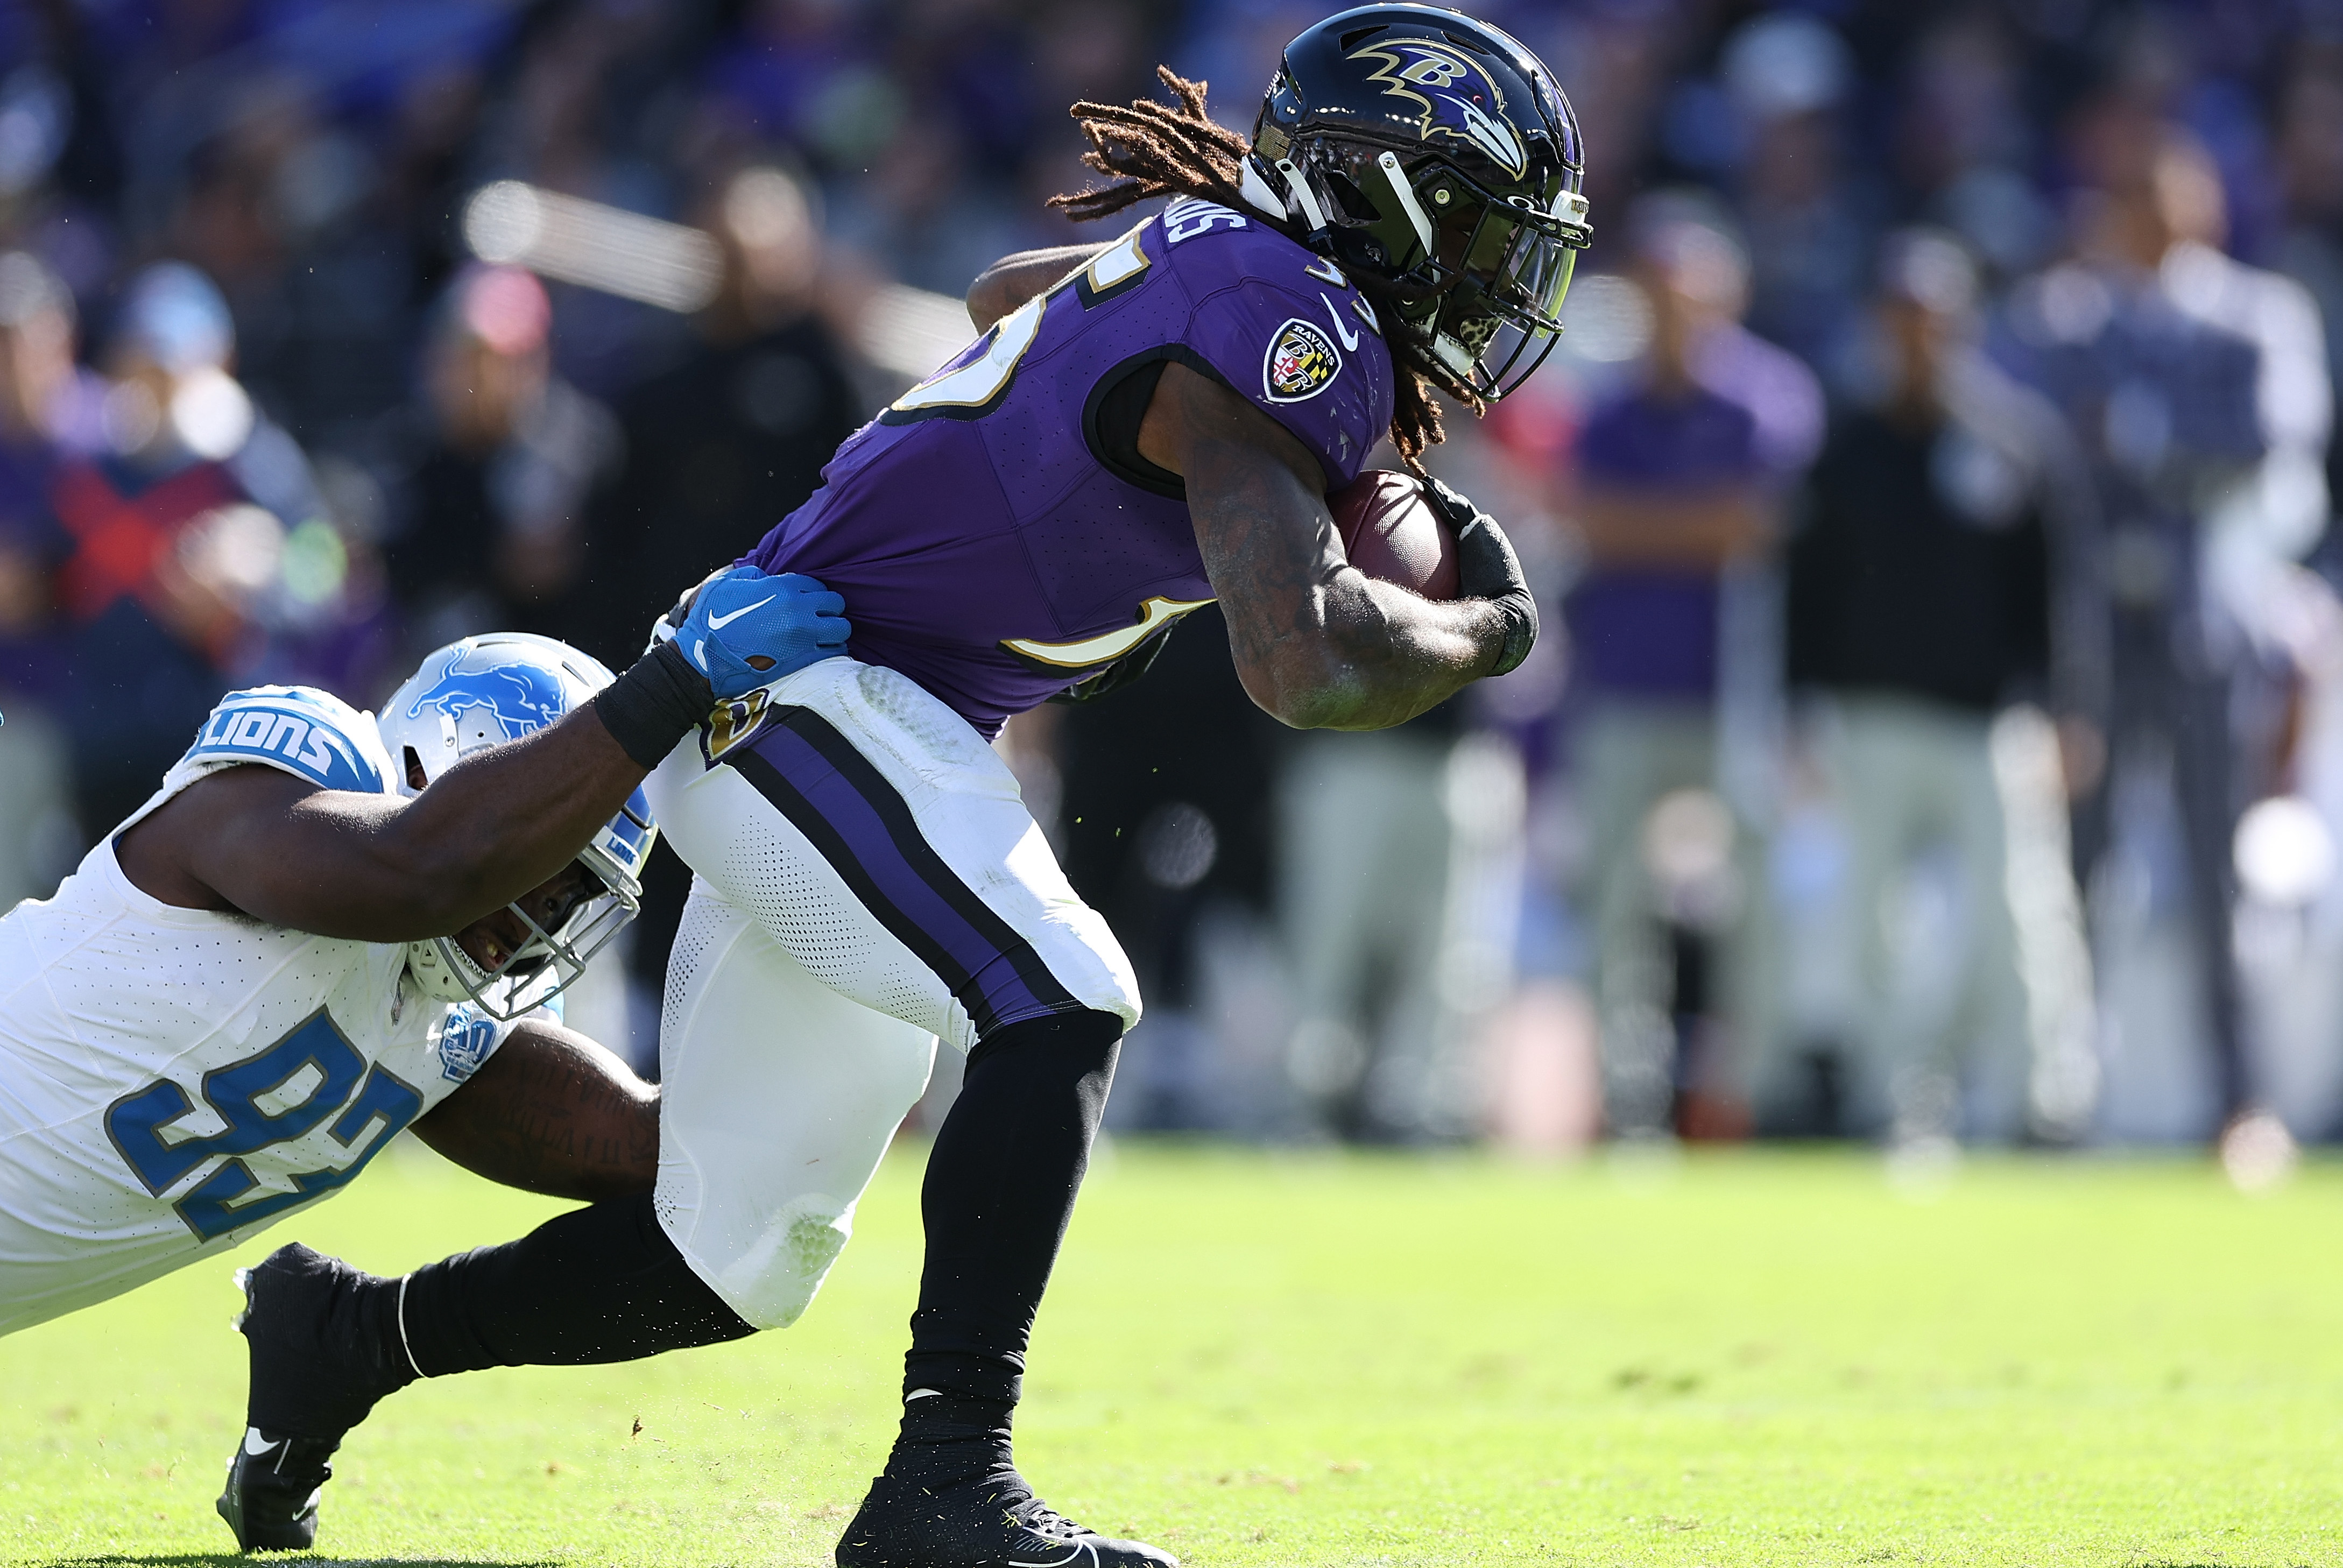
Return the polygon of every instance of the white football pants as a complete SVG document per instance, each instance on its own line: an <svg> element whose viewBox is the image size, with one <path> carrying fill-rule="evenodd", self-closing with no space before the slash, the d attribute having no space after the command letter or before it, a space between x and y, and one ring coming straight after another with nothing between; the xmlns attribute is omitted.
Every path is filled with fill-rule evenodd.
<svg viewBox="0 0 2343 1568"><path fill-rule="evenodd" d="M1135 1024L1141 1009L1131 967L1103 920L1073 894L1004 763L965 721L904 676L840 657L818 663L733 706L721 722L678 747L647 783L658 823L697 876L669 965L662 1026L661 1153L656 1203L664 1228L697 1272L752 1325L783 1327L802 1313L850 1233L852 1210L902 1118L924 1091L937 1036L963 1051L997 1029L1057 1012L1100 1010Z"/></svg>

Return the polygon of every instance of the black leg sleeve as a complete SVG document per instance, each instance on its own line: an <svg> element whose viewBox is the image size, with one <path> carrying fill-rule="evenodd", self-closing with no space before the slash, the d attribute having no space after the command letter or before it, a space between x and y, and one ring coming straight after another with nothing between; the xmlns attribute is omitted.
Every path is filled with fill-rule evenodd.
<svg viewBox="0 0 2343 1568"><path fill-rule="evenodd" d="M518 1241L463 1253L418 1271L407 1280L397 1316L416 1370L428 1377L499 1365L616 1362L743 1337L755 1331L697 1276L658 1223L649 1194L602 1202L558 1216Z"/></svg>
<svg viewBox="0 0 2343 1568"><path fill-rule="evenodd" d="M1019 1394L1028 1338L1083 1176L1112 1077L1123 1025L1113 1014L1087 1010L1031 1020L999 1030L972 1050L963 1088L935 1140L921 1194L927 1252L906 1370L906 1394L922 1390L990 1405L1013 1404Z"/></svg>

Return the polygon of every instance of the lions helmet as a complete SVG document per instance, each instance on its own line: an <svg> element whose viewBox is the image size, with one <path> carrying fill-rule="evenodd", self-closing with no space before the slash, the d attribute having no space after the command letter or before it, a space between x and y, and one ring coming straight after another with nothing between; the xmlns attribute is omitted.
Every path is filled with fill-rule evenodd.
<svg viewBox="0 0 2343 1568"><path fill-rule="evenodd" d="M1312 247L1346 267L1392 286L1401 317L1426 335L1432 355L1473 393L1492 401L1516 388L1544 362L1562 327L1558 314L1580 250L1590 242L1579 126L1550 72L1529 50L1498 28L1445 8L1401 3L1348 9L1305 30L1286 47L1259 116L1242 177L1247 198L1289 222Z"/></svg>
<svg viewBox="0 0 2343 1568"><path fill-rule="evenodd" d="M381 708L377 725L404 793L414 796L467 755L540 729L587 701L614 678L606 666L558 641L528 633L491 633L461 639L432 653ZM578 856L588 883L548 929L517 902L508 906L532 934L493 970L481 967L450 934L407 943L407 970L422 992L439 1000L476 1002L495 1018L507 1020L544 1004L579 977L588 960L611 941L640 909L640 877L658 834L645 798L639 788Z"/></svg>

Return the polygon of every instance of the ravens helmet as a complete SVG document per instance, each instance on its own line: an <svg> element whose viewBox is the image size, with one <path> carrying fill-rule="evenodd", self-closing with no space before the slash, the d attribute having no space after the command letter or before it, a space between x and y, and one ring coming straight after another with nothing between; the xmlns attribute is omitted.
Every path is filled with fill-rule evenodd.
<svg viewBox="0 0 2343 1568"><path fill-rule="evenodd" d="M1516 388L1542 364L1561 329L1559 312L1579 251L1590 242L1579 126L1549 70L1526 48L1498 28L1445 8L1400 3L1348 9L1309 28L1287 45L1259 116L1242 181L1249 200L1284 217L1308 245L1352 270L1388 284L1399 315L1427 336L1430 353L1466 387L1492 401Z"/></svg>

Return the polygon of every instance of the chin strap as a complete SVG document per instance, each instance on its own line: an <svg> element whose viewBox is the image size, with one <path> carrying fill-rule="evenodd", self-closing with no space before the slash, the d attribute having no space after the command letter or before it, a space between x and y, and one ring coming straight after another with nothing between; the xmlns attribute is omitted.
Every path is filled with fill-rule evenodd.
<svg viewBox="0 0 2343 1568"><path fill-rule="evenodd" d="M1284 180L1312 234L1315 235L1328 227L1327 218L1315 196L1302 177L1298 166L1289 159L1278 159L1274 166Z"/></svg>
<svg viewBox="0 0 2343 1568"><path fill-rule="evenodd" d="M1262 175L1256 157L1248 156L1242 160L1240 181L1240 192L1246 202L1263 215L1281 221L1287 220L1288 214L1284 204Z"/></svg>
<svg viewBox="0 0 2343 1568"><path fill-rule="evenodd" d="M1321 234L1330 226L1325 210L1296 166L1291 159L1266 160L1257 154L1243 159L1240 177L1240 193L1247 203L1264 215L1281 222L1300 222L1312 237ZM1264 162L1281 176L1291 196L1290 201L1281 196L1262 172Z"/></svg>
<svg viewBox="0 0 2343 1568"><path fill-rule="evenodd" d="M1427 262L1438 256L1433 227L1418 200L1399 160L1393 153L1387 150L1379 154L1376 162L1421 243Z"/></svg>

